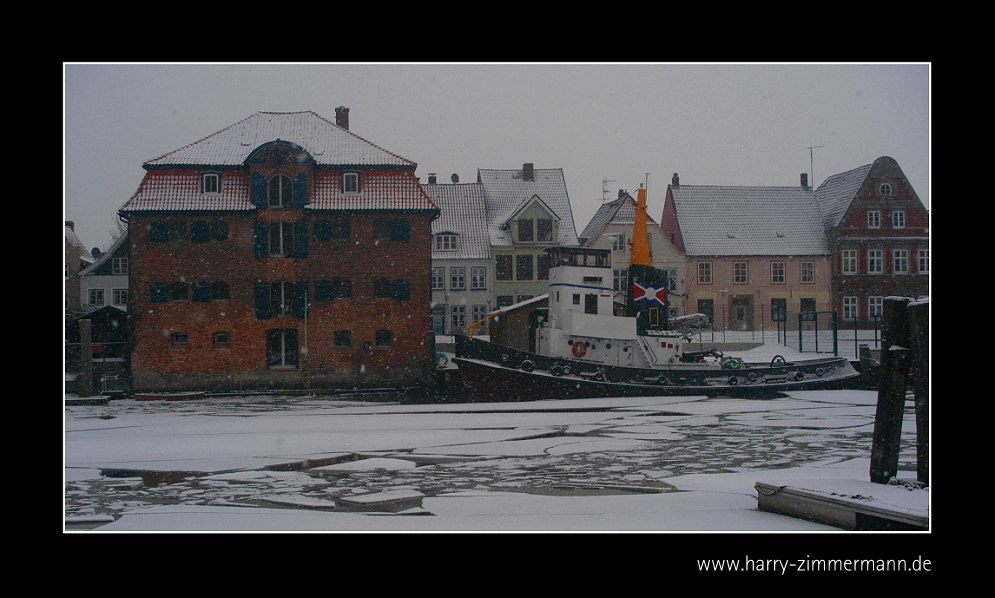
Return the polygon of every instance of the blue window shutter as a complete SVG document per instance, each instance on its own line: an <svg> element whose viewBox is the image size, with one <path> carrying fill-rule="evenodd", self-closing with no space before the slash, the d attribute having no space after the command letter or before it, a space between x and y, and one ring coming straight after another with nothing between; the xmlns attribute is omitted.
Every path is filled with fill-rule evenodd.
<svg viewBox="0 0 995 598"><path fill-rule="evenodd" d="M169 287L168 283L162 282L153 282L151 285L150 296L151 294L151 302L155 303L162 302L169 302Z"/></svg>
<svg viewBox="0 0 995 598"><path fill-rule="evenodd" d="M307 258L308 256L307 221L294 222L294 241L295 257L300 258Z"/></svg>
<svg viewBox="0 0 995 598"><path fill-rule="evenodd" d="M328 280L318 280L315 285L315 298L320 301L331 300L333 299L334 288L332 282Z"/></svg>
<svg viewBox="0 0 995 598"><path fill-rule="evenodd" d="M192 286L192 300L195 302L209 302L211 299L211 283L207 282L195 282Z"/></svg>
<svg viewBox="0 0 995 598"><path fill-rule="evenodd" d="M257 173L253 173L253 204L259 209L264 209L267 205L267 184L265 178Z"/></svg>
<svg viewBox="0 0 995 598"><path fill-rule="evenodd" d="M257 221L256 220L254 230L254 247L256 259L262 259L266 257L268 244L267 233L267 226L265 222Z"/></svg>
<svg viewBox="0 0 995 598"><path fill-rule="evenodd" d="M295 292L294 304L295 310L295 317L304 319L306 306L308 299L308 286L309 284L307 280L301 280L296 283L294 288Z"/></svg>
<svg viewBox="0 0 995 598"><path fill-rule="evenodd" d="M410 298L410 290L408 281L403 279L399 279L392 282L392 298L396 300L406 300Z"/></svg>
<svg viewBox="0 0 995 598"><path fill-rule="evenodd" d="M159 221L155 221L150 224L149 232L150 236L149 238L150 242L168 242L168 227L167 223Z"/></svg>
<svg viewBox="0 0 995 598"><path fill-rule="evenodd" d="M294 191L293 206L296 208L303 208L307 202L307 194L306 173L299 173L294 180L293 187Z"/></svg>
<svg viewBox="0 0 995 598"><path fill-rule="evenodd" d="M255 310L257 319L267 319L270 317L269 308L269 284L264 282L257 282L254 284L255 304Z"/></svg>
<svg viewBox="0 0 995 598"><path fill-rule="evenodd" d="M191 241L196 242L206 242L210 240L210 225L205 221L195 221L191 223Z"/></svg>
<svg viewBox="0 0 995 598"><path fill-rule="evenodd" d="M331 222L326 220L319 220L314 223L314 239L317 241L327 241L331 240L332 228Z"/></svg>

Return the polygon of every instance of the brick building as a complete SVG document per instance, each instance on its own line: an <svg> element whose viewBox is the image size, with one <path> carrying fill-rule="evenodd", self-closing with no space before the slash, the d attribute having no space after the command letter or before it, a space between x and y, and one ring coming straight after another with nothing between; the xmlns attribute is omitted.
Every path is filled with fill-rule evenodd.
<svg viewBox="0 0 995 598"><path fill-rule="evenodd" d="M831 277L830 254L821 216L804 173L798 187L769 187L682 185L675 174L666 195L660 230L687 258L687 313L703 313L710 317L715 329L754 330L772 327L772 321L797 322L797 314L831 310L830 281Z"/></svg>
<svg viewBox="0 0 995 598"><path fill-rule="evenodd" d="M894 158L884 156L869 164L829 177L814 193L822 213L832 261L832 289L833 303L841 319L868 324L882 313L883 298L892 295L918 298L929 294L929 214Z"/></svg>
<svg viewBox="0 0 995 598"><path fill-rule="evenodd" d="M137 192L119 211L128 224L129 253L129 319L133 329L131 362L133 390L300 387L309 376L313 387L407 385L422 381L430 362L425 344L430 318L431 223L439 212L415 177L416 165L349 132L347 108L338 108L335 124L312 112L257 113L214 134L143 164L147 172Z"/></svg>

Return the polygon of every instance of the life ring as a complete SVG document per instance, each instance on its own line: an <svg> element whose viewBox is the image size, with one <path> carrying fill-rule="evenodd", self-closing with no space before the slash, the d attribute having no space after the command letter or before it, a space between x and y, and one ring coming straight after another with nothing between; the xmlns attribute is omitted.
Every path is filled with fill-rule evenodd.
<svg viewBox="0 0 995 598"><path fill-rule="evenodd" d="M587 348L583 343L579 342L575 342L572 346L572 352L574 356L580 358L584 356L587 352Z"/></svg>

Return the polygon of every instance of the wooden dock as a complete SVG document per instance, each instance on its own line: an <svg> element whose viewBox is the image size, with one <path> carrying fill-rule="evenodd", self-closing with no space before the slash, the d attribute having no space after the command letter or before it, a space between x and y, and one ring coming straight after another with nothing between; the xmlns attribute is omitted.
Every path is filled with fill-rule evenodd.
<svg viewBox="0 0 995 598"><path fill-rule="evenodd" d="M799 481L786 485L777 485L756 481L755 487L758 493L758 506L762 510L810 520L850 530L884 530L929 531L929 489L920 487L913 481L895 485L848 479L819 479Z"/></svg>

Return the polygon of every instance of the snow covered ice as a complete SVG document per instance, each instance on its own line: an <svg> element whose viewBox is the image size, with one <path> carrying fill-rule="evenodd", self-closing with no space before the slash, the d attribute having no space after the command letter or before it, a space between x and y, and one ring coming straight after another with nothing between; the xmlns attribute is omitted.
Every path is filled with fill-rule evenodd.
<svg viewBox="0 0 995 598"><path fill-rule="evenodd" d="M231 531L235 530L400 531L553 531L594 530L637 531L736 531L835 530L829 526L757 510L756 481L783 484L802 479L867 479L877 393L872 391L806 391L764 400L693 397L610 399L491 404L408 405L337 400L311 396L257 396L182 402L114 401L105 406L65 407L65 529ZM908 412L904 420L900 478L915 479L915 416Z"/></svg>

